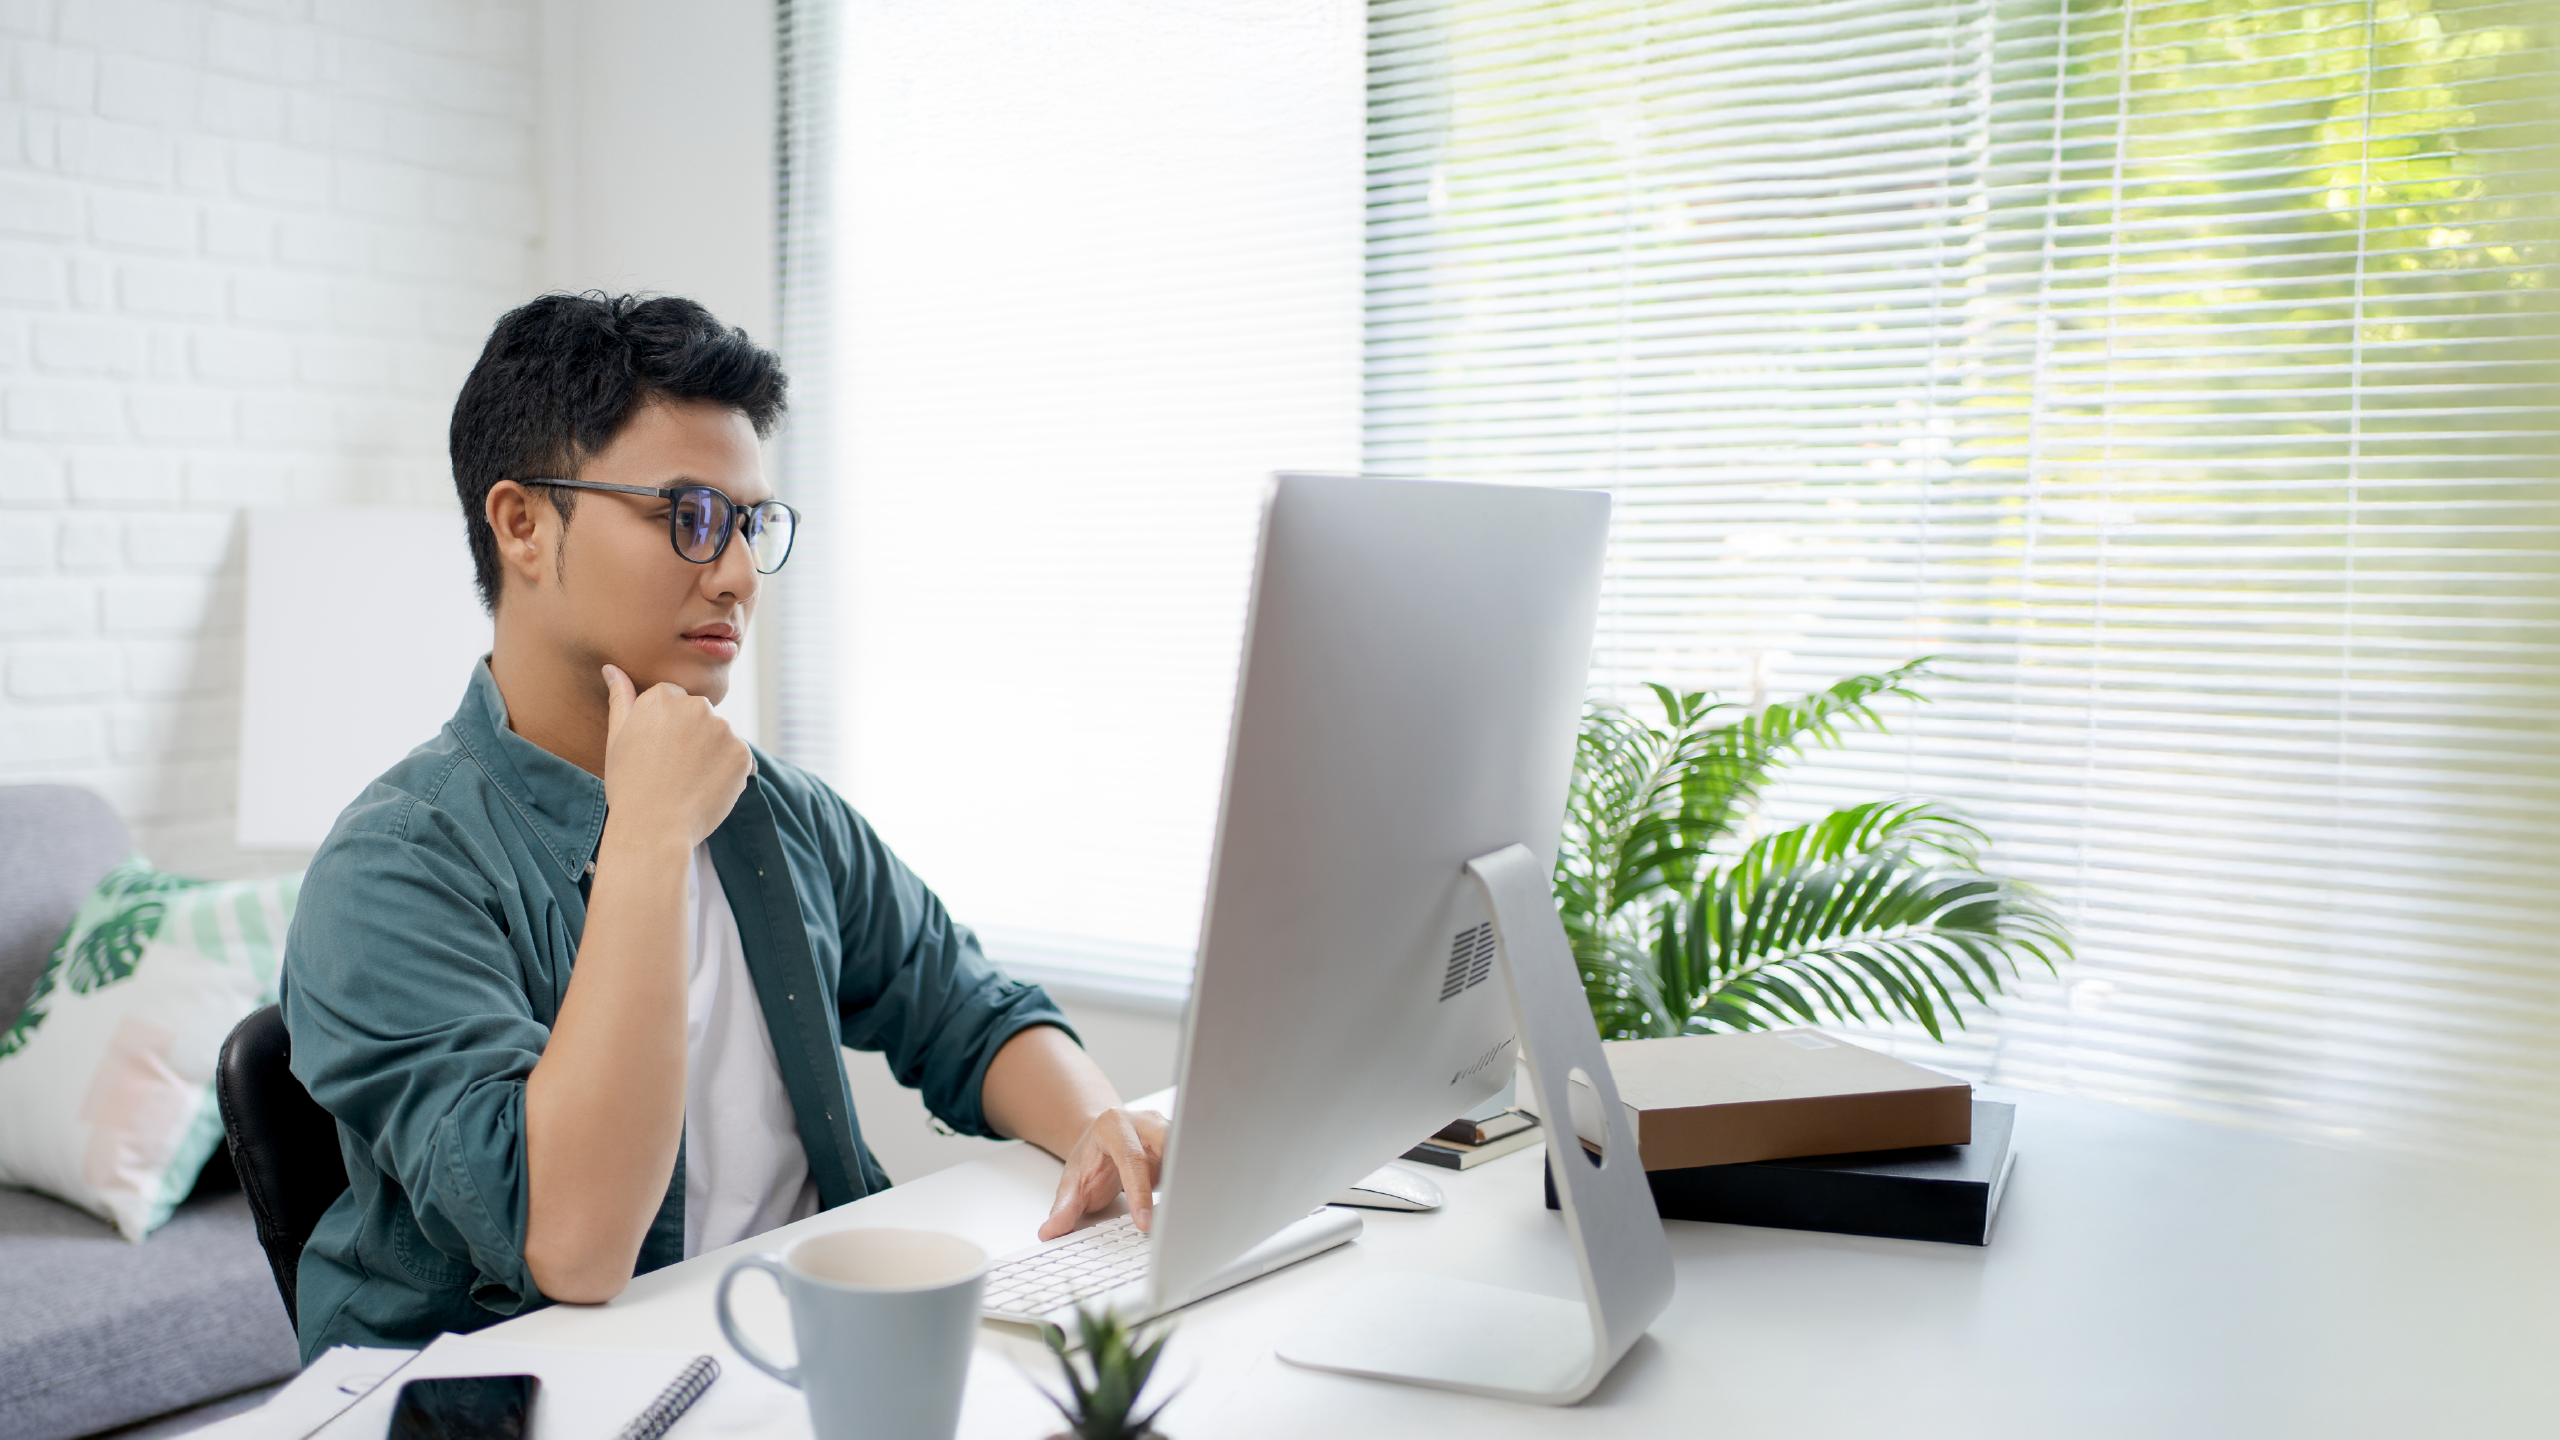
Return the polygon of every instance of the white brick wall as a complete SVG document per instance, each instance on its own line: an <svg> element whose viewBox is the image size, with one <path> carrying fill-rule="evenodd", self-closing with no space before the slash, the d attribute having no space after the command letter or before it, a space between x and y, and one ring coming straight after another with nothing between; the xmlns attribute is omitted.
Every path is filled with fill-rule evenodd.
<svg viewBox="0 0 2560 1440"><path fill-rule="evenodd" d="M0 783L61 779L97 787L128 817L147 853L168 867L221 876L291 868L302 857L238 852L232 845L241 617L241 509L275 504L450 504L443 432L455 391L495 315L531 293L538 238L538 14L529 0L0 0Z"/></svg>

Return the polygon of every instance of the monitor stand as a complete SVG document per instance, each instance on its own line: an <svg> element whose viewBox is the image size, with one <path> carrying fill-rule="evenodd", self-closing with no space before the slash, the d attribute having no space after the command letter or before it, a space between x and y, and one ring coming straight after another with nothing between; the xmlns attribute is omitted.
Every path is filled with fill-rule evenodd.
<svg viewBox="0 0 2560 1440"><path fill-rule="evenodd" d="M1570 1405L1587 1397L1669 1302L1674 1283L1671 1258L1625 1108L1619 1100L1553 899L1551 875L1529 850L1517 844L1467 862L1489 903L1539 1115L1547 1130L1546 1154L1582 1284L1579 1302L1430 1274L1385 1271L1356 1283L1308 1317L1277 1347L1280 1358L1298 1366L1523 1401ZM1603 1159L1596 1161L1574 1140L1568 1073L1586 1075L1608 1126Z"/></svg>

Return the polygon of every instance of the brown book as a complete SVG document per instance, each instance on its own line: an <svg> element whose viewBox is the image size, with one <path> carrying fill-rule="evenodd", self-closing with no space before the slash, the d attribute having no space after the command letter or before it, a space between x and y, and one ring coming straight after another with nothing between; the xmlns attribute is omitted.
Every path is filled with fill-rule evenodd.
<svg viewBox="0 0 2560 1440"><path fill-rule="evenodd" d="M1969 1084L1808 1029L1609 1042L1603 1047L1647 1171L1970 1143L1973 1114ZM1601 1131L1596 1093L1578 1082L1571 1087L1575 1130L1587 1145L1597 1144Z"/></svg>

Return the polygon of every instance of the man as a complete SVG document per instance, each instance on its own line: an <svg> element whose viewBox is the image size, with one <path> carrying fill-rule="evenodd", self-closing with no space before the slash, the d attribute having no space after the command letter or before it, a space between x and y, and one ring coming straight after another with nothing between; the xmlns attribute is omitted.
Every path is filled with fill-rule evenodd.
<svg viewBox="0 0 2560 1440"><path fill-rule="evenodd" d="M1164 1136L1163 1117L1126 1110L1041 990L1006 979L840 797L806 771L749 748L716 713L769 572L788 558L797 516L774 501L758 448L783 411L785 380L774 357L684 299L548 295L502 317L457 399L450 454L494 643L444 730L366 788L312 860L287 948L283 994L294 1072L337 1121L351 1186L319 1221L298 1270L298 1327L306 1361L331 1344L416 1345L555 1301L602 1303L638 1274L869 1194L889 1183L860 1138L838 1045L878 1050L954 1129L1028 1139L1067 1161L1044 1239L1125 1191L1146 1224Z"/></svg>

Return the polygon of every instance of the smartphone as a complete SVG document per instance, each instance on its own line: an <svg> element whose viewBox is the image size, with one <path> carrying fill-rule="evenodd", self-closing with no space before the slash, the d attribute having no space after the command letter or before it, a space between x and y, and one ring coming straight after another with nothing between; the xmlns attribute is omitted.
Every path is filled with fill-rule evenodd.
<svg viewBox="0 0 2560 1440"><path fill-rule="evenodd" d="M538 1379L531 1374L423 1379L407 1382L400 1391L386 1440L527 1440Z"/></svg>

